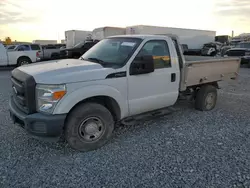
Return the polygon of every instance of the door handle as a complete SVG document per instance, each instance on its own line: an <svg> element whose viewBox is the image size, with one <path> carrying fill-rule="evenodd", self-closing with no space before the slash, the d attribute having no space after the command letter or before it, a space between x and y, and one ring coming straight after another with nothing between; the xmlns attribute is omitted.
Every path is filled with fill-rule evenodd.
<svg viewBox="0 0 250 188"><path fill-rule="evenodd" d="M171 82L175 82L176 80L176 73L172 73L171 76Z"/></svg>

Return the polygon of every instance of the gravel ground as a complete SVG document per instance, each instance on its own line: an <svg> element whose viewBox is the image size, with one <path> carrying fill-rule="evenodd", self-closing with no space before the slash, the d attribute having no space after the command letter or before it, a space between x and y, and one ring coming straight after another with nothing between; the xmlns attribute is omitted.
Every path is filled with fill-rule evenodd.
<svg viewBox="0 0 250 188"><path fill-rule="evenodd" d="M221 84L222 88L219 93L217 108L209 112L202 112L194 110L191 104L184 101L179 102L175 107L178 111L167 116L129 126L121 126L116 130L112 140L106 145L98 150L86 153L79 153L72 150L64 143L47 143L31 138L20 128L12 124L8 115L8 99L11 90L9 76L9 71L0 71L0 124L0 187L63 187L67 188L72 187L182 187L223 187L227 188L232 187L250 187L250 121L249 117L250 105L250 69L241 69L239 81Z"/></svg>

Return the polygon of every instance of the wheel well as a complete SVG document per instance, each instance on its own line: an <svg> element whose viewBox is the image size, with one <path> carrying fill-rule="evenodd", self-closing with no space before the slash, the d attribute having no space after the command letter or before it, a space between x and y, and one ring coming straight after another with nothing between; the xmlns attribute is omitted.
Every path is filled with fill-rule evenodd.
<svg viewBox="0 0 250 188"><path fill-rule="evenodd" d="M27 59L31 62L32 62L30 58L26 56L22 56L17 59L17 63L18 63L20 59Z"/></svg>
<svg viewBox="0 0 250 188"><path fill-rule="evenodd" d="M210 82L212 83L207 83L199 85L197 85L190 87L190 89L194 89L195 90L201 88L202 86L211 85L215 87L217 89L219 89L220 88L218 84L218 82Z"/></svg>
<svg viewBox="0 0 250 188"><path fill-rule="evenodd" d="M196 95L198 91L201 87L209 85L213 86L217 89L221 89L220 88L218 84L218 82L214 82L210 83L207 83L199 85L194 86L187 88L187 92L188 91L193 93L193 98L196 98Z"/></svg>
<svg viewBox="0 0 250 188"><path fill-rule="evenodd" d="M121 111L119 106L116 100L110 97L106 96L95 96L83 100L78 103L71 109L69 113L74 110L75 107L81 104L89 102L97 103L102 105L106 107L111 113L114 118L115 121L119 121L121 118Z"/></svg>

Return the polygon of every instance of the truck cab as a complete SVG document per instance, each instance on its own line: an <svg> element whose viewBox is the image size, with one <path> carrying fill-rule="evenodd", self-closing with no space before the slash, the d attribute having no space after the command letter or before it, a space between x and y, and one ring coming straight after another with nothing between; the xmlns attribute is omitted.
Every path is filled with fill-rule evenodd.
<svg viewBox="0 0 250 188"><path fill-rule="evenodd" d="M116 122L127 123L130 118L134 119L144 114L154 115L163 113L165 108L173 106L176 102L180 95L191 95L195 102L195 108L202 111L212 110L215 106L217 98L217 81L236 78L239 65L238 59L206 59L185 60L182 49L177 37L173 35L123 35L110 37L102 40L78 59L71 59L61 60L57 63L45 63L20 67L12 71L12 78L13 94L9 102L11 118L32 135L52 138L59 137L64 133L66 139L70 146L80 151L87 151L96 149L102 146L110 139Z"/></svg>
<svg viewBox="0 0 250 188"><path fill-rule="evenodd" d="M14 49L10 50L6 49L0 42L0 66L19 66L32 63L35 62L40 61L40 56L39 52L41 52L37 49L32 50L32 45L17 45Z"/></svg>

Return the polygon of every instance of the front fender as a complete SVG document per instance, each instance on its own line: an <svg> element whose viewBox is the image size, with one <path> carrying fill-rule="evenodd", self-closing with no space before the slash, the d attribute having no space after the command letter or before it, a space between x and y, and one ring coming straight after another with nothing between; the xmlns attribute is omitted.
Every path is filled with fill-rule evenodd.
<svg viewBox="0 0 250 188"><path fill-rule="evenodd" d="M60 102L59 102L54 110L53 114L67 114L75 105L84 100L92 97L99 96L107 96L112 98L116 101L120 108L121 112L121 118L127 117L128 113L128 104L125 96L121 96L123 95L116 89L110 86L104 85L95 85L93 86L88 86L82 87L76 90L65 95Z"/></svg>

